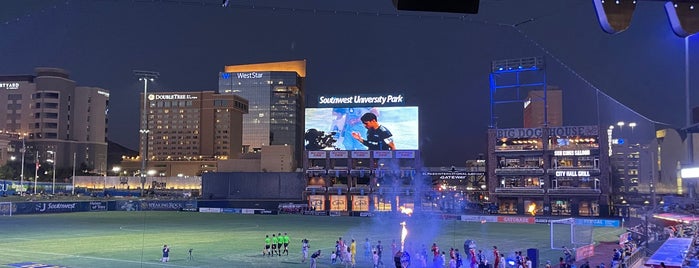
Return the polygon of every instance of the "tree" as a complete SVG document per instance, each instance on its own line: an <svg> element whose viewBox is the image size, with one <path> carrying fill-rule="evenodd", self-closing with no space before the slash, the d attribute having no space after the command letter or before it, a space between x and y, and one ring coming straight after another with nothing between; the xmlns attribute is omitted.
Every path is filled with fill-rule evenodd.
<svg viewBox="0 0 699 268"><path fill-rule="evenodd" d="M0 167L0 178L5 179L13 179L18 177L16 170L12 165L8 163L9 164L4 165Z"/></svg>

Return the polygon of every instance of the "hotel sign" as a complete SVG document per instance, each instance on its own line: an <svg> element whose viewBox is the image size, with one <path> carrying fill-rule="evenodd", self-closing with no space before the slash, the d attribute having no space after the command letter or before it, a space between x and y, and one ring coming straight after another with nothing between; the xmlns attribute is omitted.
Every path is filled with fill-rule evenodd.
<svg viewBox="0 0 699 268"><path fill-rule="evenodd" d="M565 126L563 127L554 127L548 128L548 132L549 136L595 136L599 135L598 126ZM514 128L510 129L496 129L496 138L540 138L544 136L544 128Z"/></svg>
<svg viewBox="0 0 699 268"><path fill-rule="evenodd" d="M0 88L8 89L12 90L17 89L19 89L19 85L21 85L17 82L0 82Z"/></svg>
<svg viewBox="0 0 699 268"><path fill-rule="evenodd" d="M152 101L155 100L186 100L199 99L197 98L199 97L188 94L152 94L148 95L148 100Z"/></svg>

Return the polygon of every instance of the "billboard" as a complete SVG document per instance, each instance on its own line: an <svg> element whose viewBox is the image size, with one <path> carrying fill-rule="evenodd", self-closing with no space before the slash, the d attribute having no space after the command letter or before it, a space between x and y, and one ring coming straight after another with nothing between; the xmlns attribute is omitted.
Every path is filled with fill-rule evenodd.
<svg viewBox="0 0 699 268"><path fill-rule="evenodd" d="M338 107L334 108L305 108L305 148L310 151L327 150L418 150L418 131L419 127L418 120L418 107ZM369 120L362 121L362 117Z"/></svg>

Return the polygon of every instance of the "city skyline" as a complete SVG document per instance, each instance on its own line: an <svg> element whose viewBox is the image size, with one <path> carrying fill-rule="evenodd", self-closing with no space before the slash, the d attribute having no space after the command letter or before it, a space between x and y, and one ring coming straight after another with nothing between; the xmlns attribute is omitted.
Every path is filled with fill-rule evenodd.
<svg viewBox="0 0 699 268"><path fill-rule="evenodd" d="M217 90L218 74L228 65L304 59L308 61L307 96L308 107L316 107L316 98L321 95L344 94L403 93L407 105L420 107L420 145L425 165L459 166L485 151L484 141L488 123L488 77L492 60L545 56L548 84L564 89L564 125L589 125L602 122L590 107L596 104L580 96L594 95L598 89L641 114L625 111L608 111L611 121L658 121L677 127L684 127L684 40L672 33L661 3L639 2L630 30L614 35L605 34L598 24L591 1L494 1L481 1L480 14L469 15L395 11L390 1L353 1L349 3L318 1L291 3L276 1L231 1L228 7L221 7L220 1L169 1L157 2L109 1L24 1L10 4L6 10L0 11L0 27L6 35L0 42L6 64L0 66L0 75L31 74L34 67L54 67L67 69L78 84L110 90L109 139L133 149L138 149L138 108L142 86L131 70L159 71L161 75L152 88L152 92ZM500 127L521 127L521 116L514 110L503 110L499 117ZM690 66L699 66L695 51L697 37L690 37ZM698 68L690 68L690 88L696 88ZM696 95L690 95L691 106L697 106ZM610 99L603 101L620 106Z"/></svg>

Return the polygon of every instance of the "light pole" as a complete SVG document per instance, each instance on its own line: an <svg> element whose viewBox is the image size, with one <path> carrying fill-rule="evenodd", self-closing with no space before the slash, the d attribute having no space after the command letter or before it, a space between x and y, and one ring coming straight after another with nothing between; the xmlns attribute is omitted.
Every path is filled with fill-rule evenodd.
<svg viewBox="0 0 699 268"><path fill-rule="evenodd" d="M686 126L688 129L691 124L691 119L690 96L690 86L689 77L690 73L689 68L689 36L684 38L685 44L685 98L686 122ZM693 164L693 134L688 131L687 143L686 148L687 146L687 159L688 163Z"/></svg>
<svg viewBox="0 0 699 268"><path fill-rule="evenodd" d="M133 74L139 77L139 81L143 81L144 85L143 100L142 114L141 123L141 128L139 131L141 135L141 145L142 150L141 154L142 162L140 175L141 177L141 197L143 195L146 179L147 173L146 175L148 152L149 143L148 114L148 99L147 95L148 85L148 81L153 82L159 76L159 72L133 70Z"/></svg>
<svg viewBox="0 0 699 268"><path fill-rule="evenodd" d="M22 140L22 144L21 155L22 155L21 164L20 184L20 189L22 196L24 193L24 188L23 184L24 176L25 154L26 150L25 140L25 136L24 133L21 133L20 135Z"/></svg>
<svg viewBox="0 0 699 268"><path fill-rule="evenodd" d="M52 194L56 195L55 194L56 172L56 152L54 151L47 151L48 154L49 152L53 156L51 161L53 165L52 186Z"/></svg>
<svg viewBox="0 0 699 268"><path fill-rule="evenodd" d="M74 195L75 195L75 182L76 164L76 153L74 152L73 162L72 179L71 178L72 184L72 189L71 194Z"/></svg>
<svg viewBox="0 0 699 268"><path fill-rule="evenodd" d="M617 122L617 126L619 126L620 133L619 134L623 136L623 127L625 124L626 123L622 121L618 121L620 122Z"/></svg>
<svg viewBox="0 0 699 268"><path fill-rule="evenodd" d="M638 125L634 122L632 122L628 124L629 128L630 126L632 131L632 137L633 135L634 128Z"/></svg>
<svg viewBox="0 0 699 268"><path fill-rule="evenodd" d="M112 170L116 175L118 178L120 175L121 167L117 166L113 166ZM117 188L116 185L115 188Z"/></svg>
<svg viewBox="0 0 699 268"><path fill-rule="evenodd" d="M35 169L34 186L34 192L35 196L37 192L38 172L40 164L39 163L39 157L38 152L37 150L36 157Z"/></svg>

